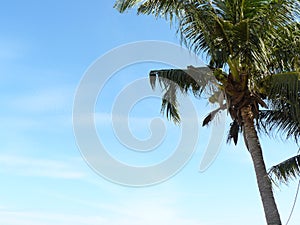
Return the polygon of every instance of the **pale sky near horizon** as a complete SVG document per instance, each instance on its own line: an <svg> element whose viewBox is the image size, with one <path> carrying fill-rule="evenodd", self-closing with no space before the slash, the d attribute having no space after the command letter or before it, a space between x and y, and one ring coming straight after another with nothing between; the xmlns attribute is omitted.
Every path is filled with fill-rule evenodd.
<svg viewBox="0 0 300 225"><path fill-rule="evenodd" d="M66 0L22 1L12 0L3 2L0 11L0 100L1 104L0 117L1 124L0 139L0 225L153 225L240 225L265 224L264 216L251 160L242 140L235 146L226 144L225 138L218 156L208 170L199 173L199 165L210 134L210 128L203 128L199 126L200 132L196 151L187 165L174 176L162 183L145 187L136 188L115 184L100 176L86 164L76 144L72 124L72 111L75 92L84 73L95 60L118 46L138 41L157 40L180 44L175 29L163 20L158 20L150 16L139 16L133 11L120 15L113 7L113 1L75 1ZM113 135L111 124L107 119L114 97L127 83L139 78L147 77L149 70L161 64L146 63L141 65L133 65L120 71L110 81L97 104L97 129L112 154L130 163L139 163L139 157L132 158L134 153L126 151ZM150 118L160 116L160 101L151 99L135 106L132 113L131 130L142 139L149 135L147 125ZM261 136L267 168L296 154L298 148L294 143ZM291 182L289 186L274 187L274 192L284 225L290 213L296 191L297 182ZM161 150L148 156L145 152L140 163L151 163L169 156L171 149ZM171 147L178 134L178 127L170 123L166 122L169 133L165 145ZM211 110L203 101L195 101L200 121ZM299 198L289 225L298 225L300 220L300 204Z"/></svg>

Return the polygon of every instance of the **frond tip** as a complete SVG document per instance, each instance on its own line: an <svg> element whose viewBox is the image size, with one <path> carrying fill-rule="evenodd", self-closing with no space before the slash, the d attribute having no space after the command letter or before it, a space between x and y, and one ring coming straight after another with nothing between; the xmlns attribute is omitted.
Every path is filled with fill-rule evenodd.
<svg viewBox="0 0 300 225"><path fill-rule="evenodd" d="M122 13L123 12L127 9L129 9L138 4L142 1L140 0L119 0L121 1L116 1L116 4L115 2L114 8L115 8L120 12Z"/></svg>
<svg viewBox="0 0 300 225"><path fill-rule="evenodd" d="M274 181L273 177L275 177L275 180L279 182L279 183L283 183L287 184L290 180L295 179L300 176L300 155L298 155L291 158L290 158L279 164L274 166L270 169L268 174L272 181Z"/></svg>
<svg viewBox="0 0 300 225"><path fill-rule="evenodd" d="M204 126L208 126L210 122L214 120L214 119L218 114L221 110L225 110L226 109L226 105L224 104L222 105L218 108L210 112L204 119L202 124L203 128Z"/></svg>

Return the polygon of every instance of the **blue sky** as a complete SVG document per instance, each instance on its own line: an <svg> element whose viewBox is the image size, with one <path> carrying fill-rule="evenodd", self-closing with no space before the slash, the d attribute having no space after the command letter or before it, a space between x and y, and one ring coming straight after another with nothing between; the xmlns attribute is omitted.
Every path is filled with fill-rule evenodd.
<svg viewBox="0 0 300 225"><path fill-rule="evenodd" d="M145 224L168 225L213 225L264 224L264 218L251 161L248 153L241 140L237 147L223 144L219 155L209 169L202 173L199 172L199 165L210 134L210 128L201 128L196 151L189 163L178 173L170 179L160 184L139 188L128 187L112 183L98 175L84 161L76 144L72 124L72 108L77 86L85 72L95 60L112 49L131 42L149 40L160 40L179 44L176 32L163 20L157 20L150 16L137 16L133 11L122 15L113 9L113 2L92 0L86 1L12 1L3 2L0 11L0 100L1 104L0 117L1 124L0 137L0 224L9 225L132 225ZM144 164L162 160L170 154L169 147L179 134L178 127L165 121L169 133L162 148L156 152L146 153L135 158L133 153L126 150L113 135L111 124L107 119L115 96L126 84L140 77L147 77L148 71L156 66L162 68L162 64L147 63L140 65L133 65L120 71L110 80L96 105L97 121L97 129L104 143L112 150L111 154L128 163ZM137 105L133 110L130 126L134 134L142 139L148 136L147 124L150 118L160 116L160 102L156 99L151 99ZM297 153L297 146L288 142L262 137L262 142L267 168ZM283 186L274 190L283 222L287 220L296 190L296 181L287 187ZM195 101L200 121L211 109L202 101ZM300 218L300 206L298 202L289 225L296 225Z"/></svg>

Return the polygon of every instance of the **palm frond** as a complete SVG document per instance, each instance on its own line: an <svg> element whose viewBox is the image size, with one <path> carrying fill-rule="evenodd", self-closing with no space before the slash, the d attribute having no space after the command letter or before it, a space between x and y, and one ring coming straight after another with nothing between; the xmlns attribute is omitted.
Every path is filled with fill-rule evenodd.
<svg viewBox="0 0 300 225"><path fill-rule="evenodd" d="M259 131L264 133L270 136L274 135L276 136L278 135L286 139L292 138L293 139L297 142L299 141L300 133L300 124L298 120L294 120L287 112L267 110L260 110L259 114L258 123L258 127Z"/></svg>
<svg viewBox="0 0 300 225"><path fill-rule="evenodd" d="M296 72L287 72L285 73L277 74L267 78L262 83L264 87L263 94L267 97L268 105L270 110L260 110L258 122L258 128L263 128L263 131L268 134L279 134L288 138L293 138L297 142L300 137L300 73Z"/></svg>
<svg viewBox="0 0 300 225"><path fill-rule="evenodd" d="M270 63L269 68L272 73L278 73L290 71L296 71L300 66L300 22L295 22L286 26L276 29L278 35L272 39L270 44L272 47L272 54L270 58Z"/></svg>
<svg viewBox="0 0 300 225"><path fill-rule="evenodd" d="M200 52L209 54L210 59L210 66L217 68L222 68L226 62L228 57L231 52L231 42L230 44L228 33L226 32L228 23L222 20L218 15L210 1L201 1L185 7L185 13L182 17L180 21L179 28L181 35L181 39L193 50L198 53Z"/></svg>
<svg viewBox="0 0 300 225"><path fill-rule="evenodd" d="M227 139L227 143L230 143L231 140L233 140L235 145L237 145L238 137L238 136L241 131L241 126L236 122L238 121L234 121L230 124L230 128Z"/></svg>
<svg viewBox="0 0 300 225"><path fill-rule="evenodd" d="M136 6L138 14L148 14L146 15L152 14L157 17L164 17L168 19L172 20L173 16L178 14L182 11L182 7L186 4L187 4L191 1L180 0L182 1L175 0L169 1L171 0L117 0L114 6L121 13Z"/></svg>
<svg viewBox="0 0 300 225"><path fill-rule="evenodd" d="M187 93L191 90L195 97L200 97L204 91L210 92L208 91L216 88L216 80L213 75L212 71L207 67L198 67L188 66L187 69L168 69L154 70L150 71L150 84L154 89L158 80L160 86L165 90L172 86L175 86L175 89L179 89L183 93Z"/></svg>
<svg viewBox="0 0 300 225"><path fill-rule="evenodd" d="M156 70L150 71L150 83L153 89L157 86L157 82L164 92L162 100L162 107L161 111L166 113L167 117L172 120L176 123L180 123L180 118L178 108L177 95L180 93L186 94L190 91L195 97L199 97L205 93L211 93L215 90L217 90L216 81L210 69L206 67L198 67L188 66L186 70L180 69L166 69Z"/></svg>
<svg viewBox="0 0 300 225"><path fill-rule="evenodd" d="M226 109L226 105L224 104L222 105L218 108L215 110L214 110L211 112L205 117L203 121L202 126L206 126L210 124L209 123L213 121L214 119L218 114L221 110L225 110Z"/></svg>
<svg viewBox="0 0 300 225"><path fill-rule="evenodd" d="M175 86L173 85L171 85L165 92L162 98L161 111L162 114L165 113L168 119L173 121L176 124L180 123L180 116L178 106L177 95L176 91L177 91Z"/></svg>
<svg viewBox="0 0 300 225"><path fill-rule="evenodd" d="M293 116L299 118L300 102L300 72L286 72L284 73L276 74L272 76L270 82L270 86L268 90L268 97L269 99L272 103L275 109L278 104L282 105L282 101L284 101L289 105L294 106L295 113L297 113Z"/></svg>
<svg viewBox="0 0 300 225"><path fill-rule="evenodd" d="M281 163L272 167L269 171L268 173L270 178L276 183L284 183L286 184L293 179L295 179L300 176L300 155L298 155L288 159Z"/></svg>
<svg viewBox="0 0 300 225"><path fill-rule="evenodd" d="M141 3L144 0L118 0L120 1L116 1L114 7L115 8L120 12L122 13L123 12L126 10L131 8Z"/></svg>

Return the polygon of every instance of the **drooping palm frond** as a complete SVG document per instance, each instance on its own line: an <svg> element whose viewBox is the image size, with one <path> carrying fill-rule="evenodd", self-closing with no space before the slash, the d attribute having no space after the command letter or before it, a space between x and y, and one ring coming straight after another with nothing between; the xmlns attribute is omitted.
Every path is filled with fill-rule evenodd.
<svg viewBox="0 0 300 225"><path fill-rule="evenodd" d="M154 70L150 72L150 83L153 89L154 87L155 89L157 82L164 92L162 100L162 112L166 112L167 117L172 120L176 123L180 122L180 118L178 108L177 95L180 93L186 94L186 93L190 92L196 97L200 97L204 93L212 93L217 90L217 82L213 75L211 70L207 67L198 67L188 66L186 70L178 69L170 69Z"/></svg>
<svg viewBox="0 0 300 225"><path fill-rule="evenodd" d="M235 145L237 145L238 137L238 136L241 131L241 126L236 122L238 121L234 121L230 124L230 128L227 139L227 143L230 143L231 140L233 140Z"/></svg>
<svg viewBox="0 0 300 225"><path fill-rule="evenodd" d="M212 88L212 84L216 85L216 80L213 76L212 70L207 67L198 67L188 66L187 69L168 69L154 70L150 71L150 81L152 88L154 88L157 80L162 88L167 89L171 85L170 82L173 82L179 88L181 92L186 93L190 90L193 92L194 96L200 96L208 87Z"/></svg>
<svg viewBox="0 0 300 225"><path fill-rule="evenodd" d="M165 92L162 98L161 111L162 115L164 112L169 120L171 120L172 119L175 124L176 124L180 123L180 119L181 121L179 110L177 98L177 93L176 86L174 85L170 85L165 91Z"/></svg>
<svg viewBox="0 0 300 225"><path fill-rule="evenodd" d="M206 126L210 124L215 118L221 110L225 110L226 108L226 104L221 104L220 107L212 111L205 117L203 121L202 126Z"/></svg>
<svg viewBox="0 0 300 225"><path fill-rule="evenodd" d="M260 132L262 132L270 136L274 135L276 136L278 135L286 139L292 138L293 139L297 142L299 141L300 135L300 124L299 122L294 120L290 117L288 113L284 113L280 111L264 110L260 110L259 118L258 121L259 125L258 127Z"/></svg>
<svg viewBox="0 0 300 225"><path fill-rule="evenodd" d="M264 132L268 134L280 134L288 138L292 137L296 141L298 141L300 137L300 73L296 72L288 72L274 75L264 84L266 87L266 96L268 96L268 100L269 110L260 110L259 118L258 123L260 129L262 127Z"/></svg>
<svg viewBox="0 0 300 225"><path fill-rule="evenodd" d="M277 108L282 107L281 110L287 109L290 115L294 118L300 120L300 72L285 72L287 73L276 74L271 77L270 87L268 91L268 97L271 103L272 108L279 109Z"/></svg>
<svg viewBox="0 0 300 225"><path fill-rule="evenodd" d="M290 180L295 179L300 176L300 155L298 155L284 161L279 164L272 167L268 172L269 176L273 182L278 183L283 183L287 184Z"/></svg>

